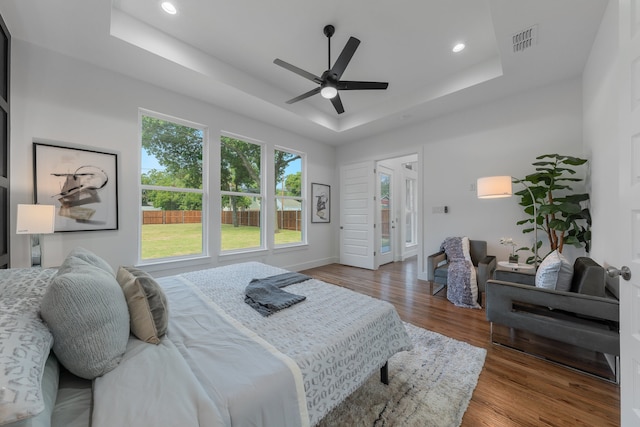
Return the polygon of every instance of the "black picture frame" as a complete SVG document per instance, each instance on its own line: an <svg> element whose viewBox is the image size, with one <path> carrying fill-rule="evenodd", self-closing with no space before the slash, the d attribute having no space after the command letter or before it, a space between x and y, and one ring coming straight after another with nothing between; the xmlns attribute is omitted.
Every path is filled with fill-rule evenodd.
<svg viewBox="0 0 640 427"><path fill-rule="evenodd" d="M118 167L117 154L114 153L42 142L33 142L34 200L36 204L56 205L55 232L118 230Z"/></svg>
<svg viewBox="0 0 640 427"><path fill-rule="evenodd" d="M315 183L311 183L311 223L330 223L331 202L330 189L330 185Z"/></svg>

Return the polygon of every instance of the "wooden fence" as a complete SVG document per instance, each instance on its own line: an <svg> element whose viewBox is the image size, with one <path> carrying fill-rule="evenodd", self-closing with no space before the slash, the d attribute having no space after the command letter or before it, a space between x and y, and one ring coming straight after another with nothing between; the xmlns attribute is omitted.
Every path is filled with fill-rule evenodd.
<svg viewBox="0 0 640 427"><path fill-rule="evenodd" d="M202 221L201 211L197 210L162 210L158 211L143 211L143 217L142 224L178 224L197 223L201 223Z"/></svg>
<svg viewBox="0 0 640 427"><path fill-rule="evenodd" d="M164 210L162 211L143 211L143 215L142 224L175 224L202 223L201 211ZM301 211L277 211L277 224L279 229L295 230L297 231L301 230ZM260 226L260 211L256 210L237 211L237 216L238 224L242 226ZM221 224L233 224L233 211L221 211Z"/></svg>

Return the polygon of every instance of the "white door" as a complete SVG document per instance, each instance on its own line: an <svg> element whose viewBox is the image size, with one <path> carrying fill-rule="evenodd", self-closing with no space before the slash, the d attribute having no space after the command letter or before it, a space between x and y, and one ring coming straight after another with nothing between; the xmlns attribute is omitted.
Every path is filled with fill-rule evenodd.
<svg viewBox="0 0 640 427"><path fill-rule="evenodd" d="M375 188L374 179L374 161L341 166L340 217L340 263L346 265L369 269L375 269L374 250L374 192Z"/></svg>
<svg viewBox="0 0 640 427"><path fill-rule="evenodd" d="M617 234L620 238L620 253L615 267L628 266L632 272L630 281L620 279L621 389L621 426L640 426L640 420L640 8L640 2L636 0L632 9L631 0L620 0L619 5L620 50L619 109L620 124L619 129L619 159L620 171L619 180L620 208L621 216L618 226Z"/></svg>
<svg viewBox="0 0 640 427"><path fill-rule="evenodd" d="M393 170L379 164L376 169L377 173L376 186L376 224L375 228L376 240L376 265L380 266L394 261L394 239L395 223L393 205Z"/></svg>

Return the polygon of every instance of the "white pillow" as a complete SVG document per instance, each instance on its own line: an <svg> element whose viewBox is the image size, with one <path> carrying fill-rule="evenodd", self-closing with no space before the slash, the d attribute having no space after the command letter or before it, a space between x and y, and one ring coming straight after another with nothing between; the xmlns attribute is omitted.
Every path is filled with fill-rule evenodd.
<svg viewBox="0 0 640 427"><path fill-rule="evenodd" d="M555 289L559 291L570 291L571 286L572 282L573 272L573 267L566 257L564 257L561 253L557 253L561 261L561 265Z"/></svg>
<svg viewBox="0 0 640 427"><path fill-rule="evenodd" d="M479 305L475 302L478 300L478 294L479 290L477 284L477 275L475 267L473 265L470 255L470 242L468 237L462 237L462 247L463 253L465 260L469 263L470 267L470 289L472 301L474 301L474 306L479 309Z"/></svg>
<svg viewBox="0 0 640 427"><path fill-rule="evenodd" d="M556 250L553 250L541 263L536 273L535 286L537 287L554 290L568 291L570 289L573 272L572 266L566 258Z"/></svg>
<svg viewBox="0 0 640 427"><path fill-rule="evenodd" d="M462 245L463 255L465 259L466 260L470 262L471 262L470 251L470 242L468 237L463 237L462 240Z"/></svg>

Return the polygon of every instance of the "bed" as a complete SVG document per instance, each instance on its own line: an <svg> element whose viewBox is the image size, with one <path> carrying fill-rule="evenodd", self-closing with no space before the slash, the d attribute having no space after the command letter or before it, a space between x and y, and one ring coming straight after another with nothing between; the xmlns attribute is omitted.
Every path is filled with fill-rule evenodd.
<svg viewBox="0 0 640 427"><path fill-rule="evenodd" d="M96 255L78 247L59 269L12 269L0 272L0 364L0 425L21 426L83 426L143 425L166 426L313 426L382 367L393 354L413 347L393 305L312 278L286 287L286 292L305 297L302 301L266 317L245 303L245 289L252 279L276 277L287 271L255 261L154 279L133 268L120 268L116 272ZM145 313L153 329L149 334L133 328L141 320L120 274L132 274L136 283L153 283L154 291L135 301L161 309ZM76 296L80 289L93 287L101 294ZM72 275L67 284L61 279Z"/></svg>

